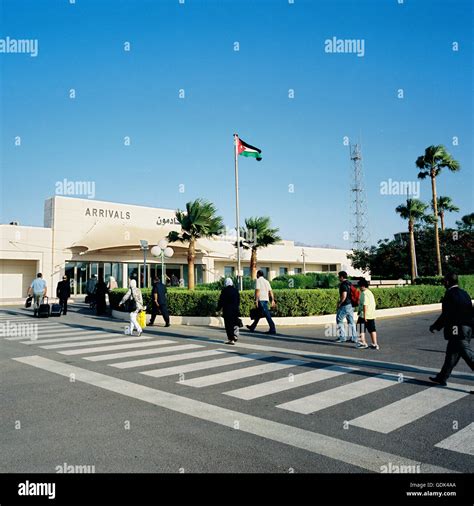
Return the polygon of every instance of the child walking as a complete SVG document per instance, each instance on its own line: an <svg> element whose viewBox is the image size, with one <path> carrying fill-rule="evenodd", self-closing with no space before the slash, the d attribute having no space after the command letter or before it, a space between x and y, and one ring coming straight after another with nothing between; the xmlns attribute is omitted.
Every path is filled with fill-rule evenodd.
<svg viewBox="0 0 474 506"><path fill-rule="evenodd" d="M355 347L362 349L366 349L370 347L365 340L365 330L370 334L371 342L370 348L379 350L380 348L377 341L377 335L375 323L375 315L376 305L374 295L368 287L370 285L366 279L362 278L359 282L358 285L361 291L360 300L358 310L358 319L357 323L359 327L359 340Z"/></svg>

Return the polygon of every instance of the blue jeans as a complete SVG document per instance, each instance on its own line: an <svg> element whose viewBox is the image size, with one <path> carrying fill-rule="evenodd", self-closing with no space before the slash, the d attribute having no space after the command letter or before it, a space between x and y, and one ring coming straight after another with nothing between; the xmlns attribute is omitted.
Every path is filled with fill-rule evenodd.
<svg viewBox="0 0 474 506"><path fill-rule="evenodd" d="M269 308L269 302L267 301L259 301L259 305L268 323L270 328L270 332L274 333L276 330L275 325L271 317L270 311ZM260 318L256 318L251 326L252 330L254 330L259 322Z"/></svg>
<svg viewBox="0 0 474 506"><path fill-rule="evenodd" d="M339 338L343 341L346 341L346 334L344 326L344 320L347 319L349 326L349 334L352 341L357 341L357 333L356 326L354 320L354 312L351 304L346 304L338 308L336 315L336 319L338 334Z"/></svg>

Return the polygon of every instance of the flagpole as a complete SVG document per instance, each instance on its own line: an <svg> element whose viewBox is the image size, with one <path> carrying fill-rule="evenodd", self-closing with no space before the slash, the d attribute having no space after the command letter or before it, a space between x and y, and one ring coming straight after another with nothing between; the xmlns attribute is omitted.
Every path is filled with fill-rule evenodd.
<svg viewBox="0 0 474 506"><path fill-rule="evenodd" d="M238 135L234 133L234 151L235 173L235 184L236 206L236 218L237 240L237 276L239 287L239 291L243 289L242 277L240 276L241 271L240 242L240 223L239 200L239 195L238 162Z"/></svg>

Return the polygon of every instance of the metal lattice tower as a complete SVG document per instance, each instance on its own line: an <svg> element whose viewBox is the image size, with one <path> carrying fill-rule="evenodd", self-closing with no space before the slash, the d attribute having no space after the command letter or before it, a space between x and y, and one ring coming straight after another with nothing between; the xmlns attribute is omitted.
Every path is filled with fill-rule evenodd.
<svg viewBox="0 0 474 506"><path fill-rule="evenodd" d="M350 153L350 157L352 164L351 205L351 237L352 249L357 250L366 250L369 237L368 229L367 210L365 188L363 178L362 158L360 144L349 145Z"/></svg>

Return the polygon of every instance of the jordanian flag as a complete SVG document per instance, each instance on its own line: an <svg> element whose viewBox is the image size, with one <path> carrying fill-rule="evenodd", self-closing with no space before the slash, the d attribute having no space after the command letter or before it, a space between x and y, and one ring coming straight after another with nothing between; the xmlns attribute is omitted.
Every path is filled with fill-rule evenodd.
<svg viewBox="0 0 474 506"><path fill-rule="evenodd" d="M247 157L253 157L258 161L262 161L261 150L255 147L248 144L236 136L237 144L237 150L238 154Z"/></svg>

